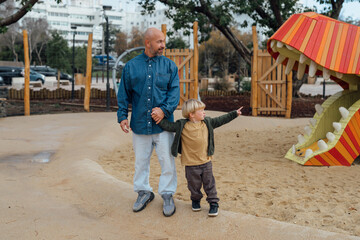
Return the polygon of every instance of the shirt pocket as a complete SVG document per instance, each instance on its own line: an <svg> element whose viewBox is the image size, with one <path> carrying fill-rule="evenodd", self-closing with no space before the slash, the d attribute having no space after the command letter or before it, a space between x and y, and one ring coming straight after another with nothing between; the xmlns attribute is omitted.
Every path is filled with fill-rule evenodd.
<svg viewBox="0 0 360 240"><path fill-rule="evenodd" d="M171 74L169 73L156 73L156 84L157 88L159 88L161 90L166 90L168 89L168 85L170 81Z"/></svg>

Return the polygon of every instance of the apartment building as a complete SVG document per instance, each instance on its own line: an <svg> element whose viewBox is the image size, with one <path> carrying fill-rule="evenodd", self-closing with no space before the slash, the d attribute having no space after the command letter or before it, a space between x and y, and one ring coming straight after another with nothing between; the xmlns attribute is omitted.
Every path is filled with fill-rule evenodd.
<svg viewBox="0 0 360 240"><path fill-rule="evenodd" d="M125 15L124 11L116 9L108 10L104 12L103 5L101 0L65 0L58 4L55 1L49 0L35 4L33 10L26 15L26 17L37 18L43 18L47 20L51 29L55 29L68 41L70 47L73 43L74 35L75 33L75 46L81 46L87 43L89 34L93 32L93 52L101 52L102 50L104 36L103 31L103 26L105 29L105 13L108 17L109 23L116 29L124 29L124 19Z"/></svg>

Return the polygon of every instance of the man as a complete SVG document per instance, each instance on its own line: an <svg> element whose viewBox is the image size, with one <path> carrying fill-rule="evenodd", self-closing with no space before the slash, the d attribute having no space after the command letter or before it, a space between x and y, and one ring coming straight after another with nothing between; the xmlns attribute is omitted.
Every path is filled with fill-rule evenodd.
<svg viewBox="0 0 360 240"><path fill-rule="evenodd" d="M163 131L157 124L164 118L173 121L173 112L179 103L180 95L178 71L177 67L174 62L162 55L165 45L165 36L160 30L153 28L149 28L145 33L145 52L129 61L125 66L123 71L118 93L118 104L119 108L117 113L118 121L122 130L127 134L131 128L133 132L133 145L135 156L134 191L138 193L138 197L133 206L133 211L138 212L144 209L148 203L154 199L154 194L149 183L150 159L154 146L156 151L161 168L158 192L163 197L163 215L168 216L174 215L175 209L173 198L177 185L177 179L174 158L171 154L171 145L173 141L173 133ZM132 111L130 128L128 122L128 105L130 102L132 106Z"/></svg>

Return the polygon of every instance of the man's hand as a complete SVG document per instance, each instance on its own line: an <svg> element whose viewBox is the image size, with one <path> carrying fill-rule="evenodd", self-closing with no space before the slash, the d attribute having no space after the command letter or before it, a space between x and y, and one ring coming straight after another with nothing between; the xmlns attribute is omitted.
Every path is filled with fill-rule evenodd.
<svg viewBox="0 0 360 240"><path fill-rule="evenodd" d="M121 120L120 125L121 129L126 133L129 133L130 129L131 130L128 123L128 119L126 119L122 121Z"/></svg>
<svg viewBox="0 0 360 240"><path fill-rule="evenodd" d="M243 106L241 107L237 110L237 114L238 116L242 114L241 109L242 111Z"/></svg>
<svg viewBox="0 0 360 240"><path fill-rule="evenodd" d="M157 107L156 107L152 109L152 111L151 115L153 119L156 123L156 124L160 123L160 122L164 117L165 115L161 108Z"/></svg>

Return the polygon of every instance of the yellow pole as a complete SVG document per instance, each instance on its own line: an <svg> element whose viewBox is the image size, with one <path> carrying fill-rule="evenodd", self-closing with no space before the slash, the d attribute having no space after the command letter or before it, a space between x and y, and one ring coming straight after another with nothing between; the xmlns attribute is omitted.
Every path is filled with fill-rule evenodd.
<svg viewBox="0 0 360 240"><path fill-rule="evenodd" d="M253 44L253 57L252 61L251 86L251 98L252 114L253 116L257 116L258 112L257 111L258 106L257 105L257 75L258 55L258 43L256 30L256 26L252 26Z"/></svg>
<svg viewBox="0 0 360 240"><path fill-rule="evenodd" d="M286 112L285 117L288 118L292 117L291 116L292 97L292 71L290 71L290 74L286 76L287 82L287 95Z"/></svg>
<svg viewBox="0 0 360 240"><path fill-rule="evenodd" d="M194 94L193 98L196 99L198 98L198 63L199 59L198 42L198 22L195 21L193 24L193 31L194 49Z"/></svg>
<svg viewBox="0 0 360 240"><path fill-rule="evenodd" d="M91 32L88 37L87 57L86 78L85 90L84 101L84 108L88 113L90 110L90 106L89 108L90 103L91 85L91 79L92 61L92 44L93 36Z"/></svg>
<svg viewBox="0 0 360 240"><path fill-rule="evenodd" d="M29 83L30 79L30 68L29 57L28 38L27 31L25 30L23 30L23 34L24 50L24 63L25 61L24 76L24 114L25 116L29 116L30 114L30 87Z"/></svg>
<svg viewBox="0 0 360 240"><path fill-rule="evenodd" d="M163 33L165 37L165 44L166 42L166 32L167 34L166 24L162 24L161 26L161 30ZM166 49L166 47L163 52L164 57L166 54L165 55Z"/></svg>

